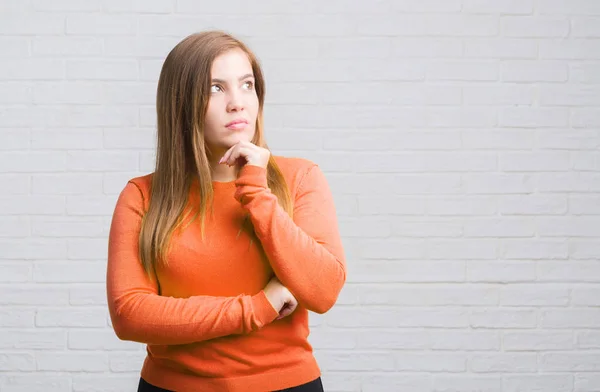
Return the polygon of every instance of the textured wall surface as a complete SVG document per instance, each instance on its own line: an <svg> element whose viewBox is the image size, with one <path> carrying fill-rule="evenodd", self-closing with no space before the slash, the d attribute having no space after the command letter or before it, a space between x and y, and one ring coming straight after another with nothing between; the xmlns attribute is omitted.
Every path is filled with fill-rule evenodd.
<svg viewBox="0 0 600 392"><path fill-rule="evenodd" d="M129 178L153 171L156 83L163 60L173 46L190 33L211 28L225 29L246 41L262 61L267 81L266 135L274 154L306 157L322 165L334 193L348 259L349 279L337 305L327 315L312 315L312 337L327 391L412 392L600 392L600 0L308 0L304 1L88 0L0 0L0 392L133 391L145 353L142 344L118 341L111 330L105 299L105 272L108 230L116 197Z"/></svg>

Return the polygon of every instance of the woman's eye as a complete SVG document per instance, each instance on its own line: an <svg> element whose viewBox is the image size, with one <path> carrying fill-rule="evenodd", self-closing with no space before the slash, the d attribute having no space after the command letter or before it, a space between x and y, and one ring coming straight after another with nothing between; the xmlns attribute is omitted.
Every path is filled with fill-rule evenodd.
<svg viewBox="0 0 600 392"><path fill-rule="evenodd" d="M245 87L249 90L251 90L253 87L253 82L251 81L246 81L244 84Z"/></svg>
<svg viewBox="0 0 600 392"><path fill-rule="evenodd" d="M211 93L214 93L222 91L222 88L218 85L212 85L211 88Z"/></svg>

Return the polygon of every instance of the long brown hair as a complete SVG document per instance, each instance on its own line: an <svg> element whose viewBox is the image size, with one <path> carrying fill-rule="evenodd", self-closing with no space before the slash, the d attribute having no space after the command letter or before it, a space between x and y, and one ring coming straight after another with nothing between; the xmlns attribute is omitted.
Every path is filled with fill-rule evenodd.
<svg viewBox="0 0 600 392"><path fill-rule="evenodd" d="M175 46L165 59L158 82L156 108L157 112L157 143L155 171L152 178L149 206L143 217L139 241L139 252L141 261L147 273L151 276L158 263L165 263L170 241L174 231L183 224L191 183L197 180L199 191L199 203L192 221L198 217L204 239L207 207L212 206L213 194L211 170L208 158L210 152L204 142L204 127L211 82L211 67L216 57L230 49L241 49L246 53L251 64L255 80L255 89L260 103L252 143L268 149L263 132L263 108L265 96L265 83L260 65L256 57L244 43L222 31L208 31L188 36ZM267 169L268 186L286 212L291 216L293 207L290 193L282 173L271 154ZM251 224L247 216L246 224Z"/></svg>

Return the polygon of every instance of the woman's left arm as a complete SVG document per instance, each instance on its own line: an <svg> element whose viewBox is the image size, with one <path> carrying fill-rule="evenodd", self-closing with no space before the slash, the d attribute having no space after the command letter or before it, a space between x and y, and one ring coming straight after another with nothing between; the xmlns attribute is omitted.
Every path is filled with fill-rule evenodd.
<svg viewBox="0 0 600 392"><path fill-rule="evenodd" d="M314 164L308 168L300 182L294 202L293 220L279 204L277 198L269 189L267 183L267 170L263 167L252 165L246 165L241 168L236 183L237 187L235 197L249 213L256 234L260 241L274 271L279 279L297 299L300 305L311 311L322 314L329 310L335 303L346 279L346 263L338 226L333 197L325 177L318 165Z"/></svg>

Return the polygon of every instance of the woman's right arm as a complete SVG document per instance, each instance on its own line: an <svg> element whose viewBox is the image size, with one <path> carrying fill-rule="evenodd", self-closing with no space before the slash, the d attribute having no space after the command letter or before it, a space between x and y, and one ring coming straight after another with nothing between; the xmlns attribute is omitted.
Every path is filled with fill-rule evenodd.
<svg viewBox="0 0 600 392"><path fill-rule="evenodd" d="M184 298L165 297L159 295L156 281L148 277L144 270L138 255L138 241L144 209L144 201L140 188L132 182L128 182L118 198L112 219L109 236L107 274L107 296L110 315L114 331L120 339L152 344L172 345L193 343L234 334L243 334L252 332L275 320L278 314L263 290L254 295L241 295L234 297L195 296Z"/></svg>

